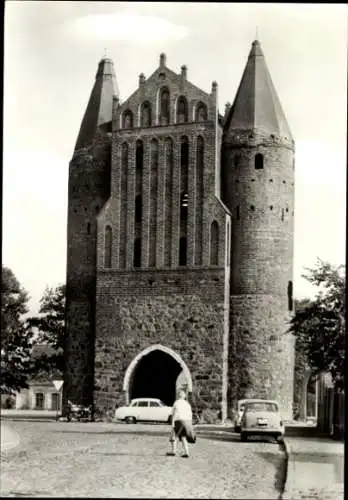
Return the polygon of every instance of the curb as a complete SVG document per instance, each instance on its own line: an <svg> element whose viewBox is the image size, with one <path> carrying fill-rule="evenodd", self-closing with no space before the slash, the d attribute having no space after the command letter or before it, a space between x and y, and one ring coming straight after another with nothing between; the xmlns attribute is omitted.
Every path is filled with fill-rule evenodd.
<svg viewBox="0 0 348 500"><path fill-rule="evenodd" d="M13 421L11 422L18 421L25 421L46 422L55 422L57 419L50 416L45 417L39 416L38 417L32 416L3 416L2 414L0 421Z"/></svg>

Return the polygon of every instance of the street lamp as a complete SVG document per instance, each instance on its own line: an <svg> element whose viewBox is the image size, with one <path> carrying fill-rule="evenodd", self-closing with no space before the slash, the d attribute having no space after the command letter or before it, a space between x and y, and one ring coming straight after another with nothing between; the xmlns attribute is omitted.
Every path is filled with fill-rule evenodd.
<svg viewBox="0 0 348 500"><path fill-rule="evenodd" d="M63 386L63 380L59 379L55 379L54 378L53 383L57 391L59 396L58 398L56 412L57 410L56 417L57 422L58 420L58 412L60 404L59 405L60 399L60 393Z"/></svg>

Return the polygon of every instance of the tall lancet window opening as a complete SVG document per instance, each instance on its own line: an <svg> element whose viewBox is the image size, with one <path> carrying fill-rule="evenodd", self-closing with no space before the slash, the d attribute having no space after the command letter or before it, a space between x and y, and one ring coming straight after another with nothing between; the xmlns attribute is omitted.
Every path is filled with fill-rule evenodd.
<svg viewBox="0 0 348 500"><path fill-rule="evenodd" d="M202 265L202 251L203 215L203 192L204 160L204 141L202 137L198 136L197 140L196 161L196 226L195 230L196 232L195 265Z"/></svg>
<svg viewBox="0 0 348 500"><path fill-rule="evenodd" d="M119 258L120 268L126 268L126 257L127 251L126 247L127 235L127 211L128 207L127 200L128 170L128 158L129 154L128 145L126 142L121 145L121 182L120 205L121 210L120 225L120 253Z"/></svg>
<svg viewBox="0 0 348 500"><path fill-rule="evenodd" d="M172 217L173 199L172 195L173 187L173 142L171 138L167 138L164 145L165 149L165 205L165 232L164 230L165 237L164 260L164 265L168 267L172 266L171 265L172 239Z"/></svg>
<svg viewBox="0 0 348 500"><path fill-rule="evenodd" d="M151 121L151 104L147 101L143 103L141 110L141 127L150 127L152 122Z"/></svg>
<svg viewBox="0 0 348 500"><path fill-rule="evenodd" d="M264 165L264 158L262 154L259 153L255 155L255 169L263 169Z"/></svg>
<svg viewBox="0 0 348 500"><path fill-rule="evenodd" d="M136 148L135 161L136 165L135 172L135 202L134 225L134 235L135 239L134 246L134 250L133 267L141 267L141 242L142 220L142 190L143 168L143 142L140 140L136 140ZM140 245L139 249L136 245Z"/></svg>
<svg viewBox="0 0 348 500"><path fill-rule="evenodd" d="M133 267L141 267L141 238L139 237L140 238L136 238L134 242L134 250L133 263Z"/></svg>
<svg viewBox="0 0 348 500"><path fill-rule="evenodd" d="M142 198L141 194L138 194L135 199L135 224L140 223L141 223L142 219Z"/></svg>
<svg viewBox="0 0 348 500"><path fill-rule="evenodd" d="M176 122L179 123L184 123L188 121L188 106L187 101L185 97L181 96L178 100L177 105L177 111Z"/></svg>
<svg viewBox="0 0 348 500"><path fill-rule="evenodd" d="M189 146L187 137L183 137L181 141L181 153L180 158L181 162L180 175L180 237L179 260L179 265L187 265L187 236L188 214L188 174L189 152Z"/></svg>
<svg viewBox="0 0 348 500"><path fill-rule="evenodd" d="M213 221L211 225L210 244L210 265L218 265L219 247L219 227L217 222Z"/></svg>
<svg viewBox="0 0 348 500"><path fill-rule="evenodd" d="M163 88L160 93L160 103L159 124L162 125L167 125L169 124L170 116L170 96L169 91L167 88Z"/></svg>
<svg viewBox="0 0 348 500"><path fill-rule="evenodd" d="M158 166L158 143L156 139L152 139L150 149L151 147L151 156L150 179L150 214L149 218L150 222L149 245L149 267L156 267L156 254L157 232L157 188Z"/></svg>
<svg viewBox="0 0 348 500"><path fill-rule="evenodd" d="M104 267L107 268L111 268L112 266L112 229L109 225L105 227L104 242Z"/></svg>
<svg viewBox="0 0 348 500"><path fill-rule="evenodd" d="M179 250L179 265L182 266L186 266L187 264L187 238L185 237L180 237Z"/></svg>

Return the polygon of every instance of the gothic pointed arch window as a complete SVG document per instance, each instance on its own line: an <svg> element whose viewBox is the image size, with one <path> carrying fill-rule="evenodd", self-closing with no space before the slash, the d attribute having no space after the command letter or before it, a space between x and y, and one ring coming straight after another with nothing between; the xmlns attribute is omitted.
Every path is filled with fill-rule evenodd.
<svg viewBox="0 0 348 500"><path fill-rule="evenodd" d="M112 266L112 230L111 226L107 225L105 228L104 243L104 267L107 268L111 268Z"/></svg>
<svg viewBox="0 0 348 500"><path fill-rule="evenodd" d="M184 123L188 121L188 106L186 98L182 96L178 97L177 105L176 122L179 123Z"/></svg>
<svg viewBox="0 0 348 500"><path fill-rule="evenodd" d="M157 139L152 139L150 143L150 158L151 162L150 175L150 195L149 218L151 222L149 236L149 267L156 267L157 234L157 196L158 174L159 147Z"/></svg>
<svg viewBox="0 0 348 500"><path fill-rule="evenodd" d="M130 110L126 110L123 115L123 128L126 129L133 128L133 115L131 111Z"/></svg>
<svg viewBox="0 0 348 500"><path fill-rule="evenodd" d="M197 136L196 163L196 211L196 226L195 231L196 235L195 258L195 265L202 265L203 251L203 207L204 181L203 183L204 175L204 140L202 136Z"/></svg>
<svg viewBox="0 0 348 500"><path fill-rule="evenodd" d="M195 114L195 121L201 122L207 120L207 108L205 104L203 103L198 103Z"/></svg>
<svg viewBox="0 0 348 500"><path fill-rule="evenodd" d="M210 265L218 265L219 243L219 227L217 221L213 221L211 225L210 240Z"/></svg>
<svg viewBox="0 0 348 500"><path fill-rule="evenodd" d="M262 154L260 153L259 153L255 155L255 169L263 169L264 165L264 158Z"/></svg>
<svg viewBox="0 0 348 500"><path fill-rule="evenodd" d="M160 94L160 101L159 124L162 125L167 125L169 124L170 116L170 97L169 90L165 87L161 89Z"/></svg>
<svg viewBox="0 0 348 500"><path fill-rule="evenodd" d="M174 165L174 158L173 149L174 151L173 140L170 138L166 138L164 143L165 155L165 240L164 261L164 265L169 268L171 264L172 250L172 225L173 189L173 176L175 175L173 167Z"/></svg>
<svg viewBox="0 0 348 500"><path fill-rule="evenodd" d="M179 254L179 265L186 265L187 261L187 242L188 220L189 199L188 192L188 175L189 153L189 143L187 137L184 135L181 139L180 160L180 231Z"/></svg>
<svg viewBox="0 0 348 500"><path fill-rule="evenodd" d="M152 122L151 121L151 104L147 101L143 103L141 110L141 127L150 127Z"/></svg>

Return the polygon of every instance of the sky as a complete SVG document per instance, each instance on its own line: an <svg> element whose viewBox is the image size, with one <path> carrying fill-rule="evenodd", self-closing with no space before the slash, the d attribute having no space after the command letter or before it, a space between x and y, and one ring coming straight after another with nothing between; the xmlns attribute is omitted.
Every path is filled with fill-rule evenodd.
<svg viewBox="0 0 348 500"><path fill-rule="evenodd" d="M142 71L148 78L158 66L160 52L166 52L168 67L179 74L183 63L188 66L188 80L209 93L212 81L218 81L219 109L223 115L226 101L233 102L253 40L258 36L266 61L296 143L295 200L294 294L296 298L311 297L317 292L302 276L306 269L315 266L318 258L336 265L344 264L346 251L346 204L347 48L347 6L343 4L323 4L181 3L5 1L3 170L3 265L10 267L30 296L30 313L37 314L41 296L46 286L54 287L66 280L66 253L68 170L82 118L93 86L98 63L105 55L113 60L121 98L125 100L138 87L138 76Z"/></svg>

